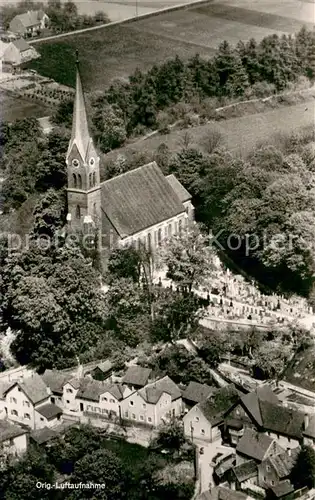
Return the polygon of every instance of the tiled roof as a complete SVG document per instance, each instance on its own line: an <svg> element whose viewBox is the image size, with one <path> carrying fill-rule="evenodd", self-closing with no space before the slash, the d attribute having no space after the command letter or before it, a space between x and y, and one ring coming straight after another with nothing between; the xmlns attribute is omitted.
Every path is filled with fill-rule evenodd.
<svg viewBox="0 0 315 500"><path fill-rule="evenodd" d="M278 455L268 457L266 460L273 466L279 478L282 479L288 477L293 467L298 455L300 451L300 447L296 447L290 451L290 455L287 451Z"/></svg>
<svg viewBox="0 0 315 500"><path fill-rule="evenodd" d="M52 419L61 414L62 414L62 410L56 405L52 403L48 403L38 408L36 408L36 411L46 418L48 420Z"/></svg>
<svg viewBox="0 0 315 500"><path fill-rule="evenodd" d="M222 487L218 487L218 500L246 500L248 496L244 493L239 491L232 490L228 488Z"/></svg>
<svg viewBox="0 0 315 500"><path fill-rule="evenodd" d="M244 433L244 434L238 443L236 449L237 452L259 461L263 460L267 451L271 445L273 441L273 439L265 434L257 432L251 429L247 428Z"/></svg>
<svg viewBox="0 0 315 500"><path fill-rule="evenodd" d="M169 183L182 203L189 201L192 197L190 194L175 176L174 174L171 174L166 176L166 178Z"/></svg>
<svg viewBox="0 0 315 500"><path fill-rule="evenodd" d="M33 375L15 383L5 390L5 395L13 386L17 385L21 388L31 401L35 405L40 402L49 397L48 389L41 377L37 373L33 374Z"/></svg>
<svg viewBox="0 0 315 500"><path fill-rule="evenodd" d="M82 381L80 378L74 377L67 381L73 388L77 390L81 387Z"/></svg>
<svg viewBox="0 0 315 500"><path fill-rule="evenodd" d="M304 414L278 404L278 405L273 404L266 401L260 401L260 409L262 418L263 426L266 430L285 435L291 438L300 439L302 438L304 419Z"/></svg>
<svg viewBox="0 0 315 500"><path fill-rule="evenodd" d="M14 382L1 382L0 385L0 399L4 399L6 394L8 390L16 384L15 380Z"/></svg>
<svg viewBox="0 0 315 500"><path fill-rule="evenodd" d="M122 174L104 182L101 186L102 205L102 209L121 238L127 237L164 221L185 212L185 208L169 183L155 162L152 162L148 164Z"/></svg>
<svg viewBox="0 0 315 500"><path fill-rule="evenodd" d="M276 497L279 498L283 497L283 496L288 494L294 491L294 487L293 486L290 482L289 480L286 480L281 482L276 485L271 487L271 489Z"/></svg>
<svg viewBox="0 0 315 500"><path fill-rule="evenodd" d="M243 405L252 416L258 425L262 426L262 420L260 408L259 401L266 401L274 404L278 404L279 402L277 397L268 385L266 385L256 389L256 390L243 396L241 399Z"/></svg>
<svg viewBox="0 0 315 500"><path fill-rule="evenodd" d="M238 481L241 482L245 481L251 478L256 476L258 474L258 470L256 462L254 460L250 460L246 462L237 466L233 467L233 471Z"/></svg>
<svg viewBox="0 0 315 500"><path fill-rule="evenodd" d="M111 361L109 360L107 360L97 365L95 368L98 368L105 373L109 371L113 368L113 365Z"/></svg>
<svg viewBox="0 0 315 500"><path fill-rule="evenodd" d="M58 435L55 431L47 427L44 427L44 428L33 431L32 431L30 435L33 440L38 444L42 444L47 442L57 437Z"/></svg>
<svg viewBox="0 0 315 500"><path fill-rule="evenodd" d="M122 383L129 384L134 386L138 386L142 387L146 385L151 374L152 370L150 369L135 365L136 366L130 366L127 370L122 380Z"/></svg>
<svg viewBox="0 0 315 500"><path fill-rule="evenodd" d="M17 425L10 422L6 420L0 420L0 441L1 443L9 439L14 438L21 435L26 434L26 431Z"/></svg>
<svg viewBox="0 0 315 500"><path fill-rule="evenodd" d="M182 395L183 399L196 403L199 403L205 400L210 394L214 392L215 389L205 384L201 384L193 381L189 383L189 384L185 390Z"/></svg>
<svg viewBox="0 0 315 500"><path fill-rule="evenodd" d="M224 416L239 400L239 394L234 385L230 384L227 386L223 387L216 390L204 401L198 405L203 414L211 424L212 426L216 425L221 422Z"/></svg>
<svg viewBox="0 0 315 500"><path fill-rule="evenodd" d="M163 393L166 393L170 395L172 399L172 401L177 399L181 397L181 392L177 385L167 376L166 376L161 379L149 384L138 391L138 392L146 402L152 404L156 404L159 400Z"/></svg>
<svg viewBox="0 0 315 500"><path fill-rule="evenodd" d="M63 391L63 387L66 382L71 378L69 375L63 373L56 370L46 370L42 376L42 378L45 384L50 388L53 393L57 394L62 395Z"/></svg>
<svg viewBox="0 0 315 500"><path fill-rule="evenodd" d="M20 38L13 41L12 42L13 45L21 52L23 52L32 48L23 38Z"/></svg>
<svg viewBox="0 0 315 500"><path fill-rule="evenodd" d="M88 400L98 402L101 395L108 392L119 401L123 398L123 387L119 384L108 384L107 382L99 381L91 379L84 379L78 392L76 397L79 398Z"/></svg>
<svg viewBox="0 0 315 500"><path fill-rule="evenodd" d="M18 19L22 24L25 27L31 27L35 25L39 24L44 15L44 13L41 9L36 11L29 11L25 13L15 16L14 20L15 19Z"/></svg>

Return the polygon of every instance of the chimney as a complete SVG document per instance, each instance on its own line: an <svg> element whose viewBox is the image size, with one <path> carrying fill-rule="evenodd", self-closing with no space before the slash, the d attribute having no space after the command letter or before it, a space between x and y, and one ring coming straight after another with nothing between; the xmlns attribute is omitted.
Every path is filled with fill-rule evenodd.
<svg viewBox="0 0 315 500"><path fill-rule="evenodd" d="M304 416L304 430L306 430L309 425L309 414L306 413Z"/></svg>

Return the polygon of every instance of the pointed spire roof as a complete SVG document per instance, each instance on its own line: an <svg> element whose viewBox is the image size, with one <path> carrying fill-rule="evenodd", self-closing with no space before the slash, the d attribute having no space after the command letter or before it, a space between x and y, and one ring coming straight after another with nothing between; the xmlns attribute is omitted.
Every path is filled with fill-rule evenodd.
<svg viewBox="0 0 315 500"><path fill-rule="evenodd" d="M73 112L72 131L71 137L69 145L68 155L75 143L81 156L83 160L85 160L89 144L92 140L89 132L85 102L79 68L78 51L76 51L76 89Z"/></svg>

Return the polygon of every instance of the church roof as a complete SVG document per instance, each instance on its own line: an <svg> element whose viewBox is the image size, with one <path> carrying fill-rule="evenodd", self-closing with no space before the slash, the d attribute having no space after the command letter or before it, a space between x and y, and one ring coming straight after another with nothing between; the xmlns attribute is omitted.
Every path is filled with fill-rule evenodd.
<svg viewBox="0 0 315 500"><path fill-rule="evenodd" d="M78 62L77 60L76 83L76 89L73 112L72 130L71 137L69 144L68 152L67 157L75 143L81 156L84 161L86 158L89 146L92 140L89 132L85 101L83 91L79 68Z"/></svg>
<svg viewBox="0 0 315 500"><path fill-rule="evenodd" d="M150 163L115 177L102 183L102 209L121 238L129 236L171 218L184 212L185 208L174 190L155 162Z"/></svg>
<svg viewBox="0 0 315 500"><path fill-rule="evenodd" d="M192 197L190 193L189 193L175 176L174 174L171 174L166 176L166 178L169 183L175 192L182 203L189 201Z"/></svg>

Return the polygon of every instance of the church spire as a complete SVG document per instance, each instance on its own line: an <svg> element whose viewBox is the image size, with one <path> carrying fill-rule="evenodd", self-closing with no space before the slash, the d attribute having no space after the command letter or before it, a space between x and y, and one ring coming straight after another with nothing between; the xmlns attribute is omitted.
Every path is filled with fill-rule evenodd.
<svg viewBox="0 0 315 500"><path fill-rule="evenodd" d="M79 68L78 50L76 50L76 89L73 112L72 131L68 152L68 156L74 144L76 145L83 161L85 161L88 148L91 141L91 137L89 133L85 102Z"/></svg>

